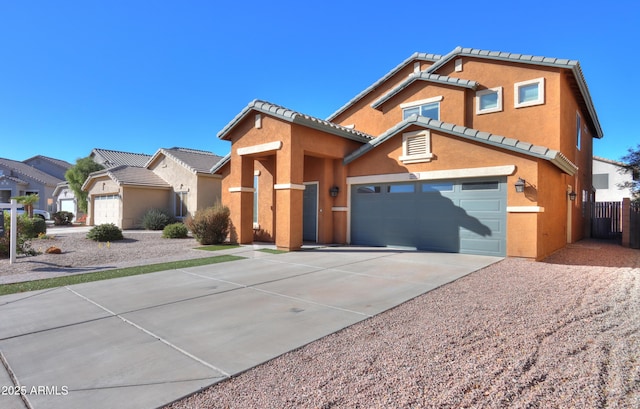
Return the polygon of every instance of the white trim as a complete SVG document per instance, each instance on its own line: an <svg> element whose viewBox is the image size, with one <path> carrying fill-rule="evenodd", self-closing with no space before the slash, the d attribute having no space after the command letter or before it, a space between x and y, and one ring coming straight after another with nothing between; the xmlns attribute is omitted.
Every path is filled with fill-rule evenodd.
<svg viewBox="0 0 640 409"><path fill-rule="evenodd" d="M518 82L514 84L514 107L517 108L540 105L545 103L545 78L543 77L525 81ZM538 98L535 100L523 102L519 102L519 87L530 85L538 83Z"/></svg>
<svg viewBox="0 0 640 409"><path fill-rule="evenodd" d="M459 58L454 61L454 71L457 72L462 72L463 70L463 60L460 58Z"/></svg>
<svg viewBox="0 0 640 409"><path fill-rule="evenodd" d="M289 190L287 189L296 190L305 190L306 188L304 184L303 184L302 184L282 183L284 184L275 184L274 187L275 190Z"/></svg>
<svg viewBox="0 0 640 409"><path fill-rule="evenodd" d="M403 139L402 142L402 147L403 155L398 158L401 162L406 164L428 162L430 162L433 157L431 151L430 132L427 130L422 130L418 131L408 132L402 134ZM409 155L409 147L408 140L410 139L417 138L420 137L424 138L425 149L424 153Z"/></svg>
<svg viewBox="0 0 640 409"><path fill-rule="evenodd" d="M506 206L506 211L510 213L543 213L544 211L544 207L536 206Z"/></svg>
<svg viewBox="0 0 640 409"><path fill-rule="evenodd" d="M255 128L257 129L261 129L262 127L262 117L260 113L259 113L255 115Z"/></svg>
<svg viewBox="0 0 640 409"><path fill-rule="evenodd" d="M350 209L348 207L344 207L336 206L337 207L332 207L331 210L337 212L346 212Z"/></svg>
<svg viewBox="0 0 640 409"><path fill-rule="evenodd" d="M472 168L468 168L445 170L427 171L423 172L403 173L386 174L362 176L347 177L347 184L385 183L418 180L434 180L445 179L468 178L478 177L507 176L512 175L516 169L516 165L499 166Z"/></svg>
<svg viewBox="0 0 640 409"><path fill-rule="evenodd" d="M479 115L491 113L496 112L501 112L503 109L503 91L502 87L495 87L484 90L478 91L477 90L475 98L476 110L476 114ZM497 93L497 106L492 108L482 109L481 108L480 100L482 96Z"/></svg>
<svg viewBox="0 0 640 409"><path fill-rule="evenodd" d="M267 152L267 151L280 150L283 144L282 141L273 141L275 142L270 142L257 145L250 146L236 149L237 154L241 156L246 155Z"/></svg>
<svg viewBox="0 0 640 409"><path fill-rule="evenodd" d="M443 96L436 96L438 97L434 97L416 101L400 104L400 108L408 108L418 106L425 104L436 102L439 102L443 100Z"/></svg>
<svg viewBox="0 0 640 409"><path fill-rule="evenodd" d="M228 188L229 193L244 192L254 193L255 191L255 189L251 187L232 187Z"/></svg>

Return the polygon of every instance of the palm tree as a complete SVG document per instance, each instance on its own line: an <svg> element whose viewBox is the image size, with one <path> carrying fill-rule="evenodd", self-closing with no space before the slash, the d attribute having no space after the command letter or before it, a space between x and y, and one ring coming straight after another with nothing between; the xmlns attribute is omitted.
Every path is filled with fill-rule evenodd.
<svg viewBox="0 0 640 409"><path fill-rule="evenodd" d="M28 215L28 217L32 218L33 216L33 209L35 204L39 202L39 196L40 195L37 194L33 195L28 195L15 197L12 199L14 199L19 203L24 205L25 209L25 211Z"/></svg>

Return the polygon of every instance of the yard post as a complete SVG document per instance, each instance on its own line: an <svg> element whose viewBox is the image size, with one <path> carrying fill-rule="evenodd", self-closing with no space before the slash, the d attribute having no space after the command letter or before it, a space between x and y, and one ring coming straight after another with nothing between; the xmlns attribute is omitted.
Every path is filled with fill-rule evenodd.
<svg viewBox="0 0 640 409"><path fill-rule="evenodd" d="M11 199L10 204L11 204L10 209L10 264L14 264L16 260L16 252L17 230L17 202L15 199Z"/></svg>
<svg viewBox="0 0 640 409"><path fill-rule="evenodd" d="M622 241L621 243L623 247L630 247L631 222L630 202L630 198L623 198L622 203L622 224L621 228L622 232Z"/></svg>

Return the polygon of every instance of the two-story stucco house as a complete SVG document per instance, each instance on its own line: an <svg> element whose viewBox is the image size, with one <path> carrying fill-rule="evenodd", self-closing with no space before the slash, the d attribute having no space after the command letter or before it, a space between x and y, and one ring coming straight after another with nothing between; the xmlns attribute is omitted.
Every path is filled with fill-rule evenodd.
<svg viewBox="0 0 640 409"><path fill-rule="evenodd" d="M628 198L633 199L634 195L631 187L634 180L637 180L638 175L634 175L632 171L628 169L624 163L600 157L593 156L593 184L596 194L596 201L601 202L621 202L623 198Z"/></svg>
<svg viewBox="0 0 640 409"><path fill-rule="evenodd" d="M231 143L231 153L212 170L223 176L222 190L223 202L230 206L235 238L241 243L267 239L283 249L298 250L305 241L374 246L397 246L427 250L535 258L539 259L588 234L592 181L592 139L604 136L583 74L578 61L458 47L446 55L415 53L324 120L263 101L251 101L217 136Z"/></svg>

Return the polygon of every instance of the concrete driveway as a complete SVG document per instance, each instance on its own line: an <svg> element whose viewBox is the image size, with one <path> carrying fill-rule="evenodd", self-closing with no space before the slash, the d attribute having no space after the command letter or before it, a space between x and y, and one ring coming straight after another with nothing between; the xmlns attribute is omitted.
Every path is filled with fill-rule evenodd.
<svg viewBox="0 0 640 409"><path fill-rule="evenodd" d="M0 407L5 408L85 408L151 408L161 406L393 307L426 292L500 260L496 257L351 247L330 247L276 255L245 249L245 260L110 280L0 297L0 352L4 368L0 366ZM21 397L13 395L17 384L27 393Z"/></svg>

